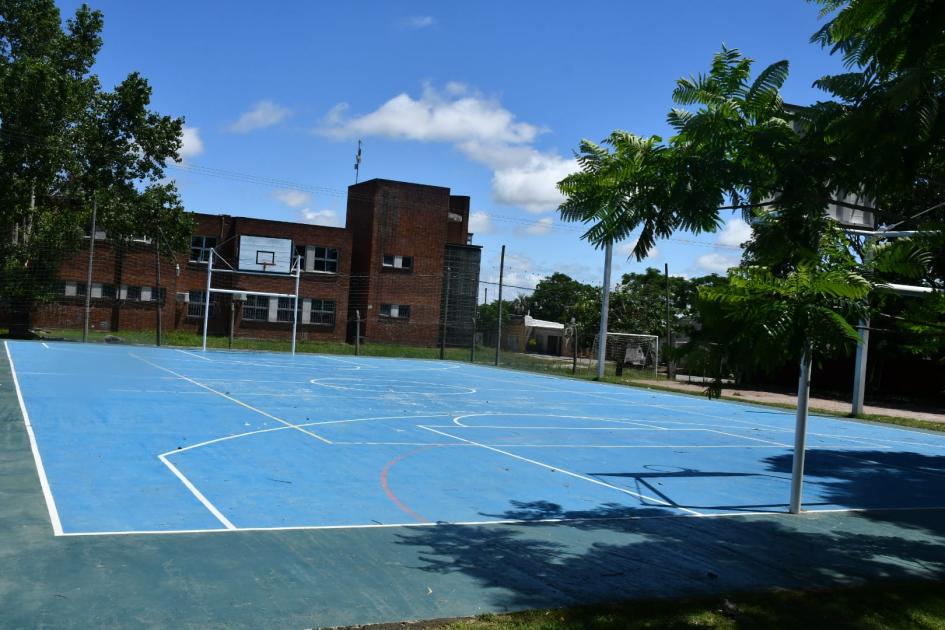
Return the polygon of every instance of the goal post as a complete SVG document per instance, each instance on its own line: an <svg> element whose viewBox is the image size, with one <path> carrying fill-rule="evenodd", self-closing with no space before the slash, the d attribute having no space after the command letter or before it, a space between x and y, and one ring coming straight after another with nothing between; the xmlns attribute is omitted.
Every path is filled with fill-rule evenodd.
<svg viewBox="0 0 945 630"><path fill-rule="evenodd" d="M605 363L603 372L620 377L625 369L635 370L642 373L652 372L654 378L658 378L659 346L659 337L655 335L618 332L607 332L602 346L600 335L595 336L591 357L596 371L599 357L603 357Z"/></svg>
<svg viewBox="0 0 945 630"><path fill-rule="evenodd" d="M273 298L280 301L291 299L291 354L295 356L300 305L299 298L300 280L303 262L300 255L294 256L287 271L266 271L273 263L267 260L256 263L265 271L248 270L231 266L211 247L208 258L206 288L203 296L202 313L203 322L202 337L202 351L206 353L210 314L212 309L211 298L212 294L229 295L234 299L246 300L248 296L265 298L268 311L276 313L276 319L271 321L287 321L280 318L282 310L286 310L279 301L275 309L268 305L268 299ZM214 277L230 276L230 281L218 283L225 286L214 285ZM261 278L250 282L248 277ZM231 316L231 328L234 323Z"/></svg>

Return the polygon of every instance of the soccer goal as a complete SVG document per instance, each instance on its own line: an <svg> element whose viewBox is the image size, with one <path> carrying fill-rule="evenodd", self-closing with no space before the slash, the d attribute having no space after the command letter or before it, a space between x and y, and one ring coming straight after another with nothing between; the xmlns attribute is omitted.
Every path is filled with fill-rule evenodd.
<svg viewBox="0 0 945 630"><path fill-rule="evenodd" d="M655 335L615 332L607 332L605 339L604 357L605 363L605 374L612 374L616 376L622 376L625 369L633 370L644 373L652 372L655 379L657 375L659 354L659 338ZM596 373L600 344L600 334L595 337L588 368L591 372Z"/></svg>
<svg viewBox="0 0 945 630"><path fill-rule="evenodd" d="M287 239L242 236L240 241L239 258L235 267L213 248L208 249L206 285L205 291L194 296L196 300L188 299L188 316L202 318L202 351L206 351L210 319L220 315L214 314L217 294L228 297L229 311L229 331L231 343L233 337L235 304L240 304L241 320L250 322L291 323L291 354L296 352L297 329L301 311L303 320L308 316L307 307L300 302L299 293L302 259L293 252L292 242Z"/></svg>

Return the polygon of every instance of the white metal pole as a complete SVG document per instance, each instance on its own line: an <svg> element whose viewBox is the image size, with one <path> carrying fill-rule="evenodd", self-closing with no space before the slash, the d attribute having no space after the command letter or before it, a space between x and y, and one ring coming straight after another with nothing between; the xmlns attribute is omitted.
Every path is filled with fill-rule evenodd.
<svg viewBox="0 0 945 630"><path fill-rule="evenodd" d="M867 361L869 343L869 332L870 320L867 316L861 319L858 327L860 335L860 339L857 344L855 362L855 370L852 403L852 413L855 417L863 413L866 383Z"/></svg>
<svg viewBox="0 0 945 630"><path fill-rule="evenodd" d="M604 373L609 307L609 298L611 277L612 255L612 242L608 241L605 247L605 261L601 310L597 359L598 359L597 370L597 380L603 379Z"/></svg>
<svg viewBox="0 0 945 630"><path fill-rule="evenodd" d="M292 330L291 353L294 356L296 352L296 337L298 313L298 302L301 266L301 256L296 256L295 288L293 302L293 321Z"/></svg>
<svg viewBox="0 0 945 630"><path fill-rule="evenodd" d="M97 196L93 195L91 230L89 248L85 303L83 331L82 341L87 343L88 337L91 306L91 292L93 275L94 253L94 247L97 228L96 226L97 214Z"/></svg>
<svg viewBox="0 0 945 630"><path fill-rule="evenodd" d="M801 499L805 456L811 369L812 363L812 353L809 345L804 351L801 358L798 388L798 394L792 476L790 495L790 513L799 514L801 510Z"/></svg>
<svg viewBox="0 0 945 630"><path fill-rule="evenodd" d="M656 358L654 368L654 376L655 380L658 380L658 374L659 350L659 340L658 335L655 339L656 351ZM668 359L667 364L668 366Z"/></svg>
<svg viewBox="0 0 945 630"><path fill-rule="evenodd" d="M207 332L210 306L211 286L211 282L215 249L211 248L208 262L207 281L206 286L203 325L202 351L206 353L207 345Z"/></svg>

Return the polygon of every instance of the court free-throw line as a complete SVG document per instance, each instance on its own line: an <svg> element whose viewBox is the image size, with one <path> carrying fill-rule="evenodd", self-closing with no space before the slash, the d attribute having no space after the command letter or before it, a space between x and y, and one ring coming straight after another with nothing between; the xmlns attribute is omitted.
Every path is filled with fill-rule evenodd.
<svg viewBox="0 0 945 630"><path fill-rule="evenodd" d="M297 425L280 418L237 399L223 392L221 392L182 374L170 369L147 360L133 353L129 353L129 355L155 368L159 369L202 388L258 414L276 421L284 425L307 435L327 444L332 444L331 441L313 432L307 430Z"/></svg>
<svg viewBox="0 0 945 630"><path fill-rule="evenodd" d="M197 499L202 504L210 511L213 516L223 524L226 529L231 530L238 528L229 520L199 491L179 469L167 460L166 453L158 456L160 460L185 486Z"/></svg>
<svg viewBox="0 0 945 630"><path fill-rule="evenodd" d="M418 427L437 434L471 444L489 450L535 465L570 476L626 494L671 508L676 509L701 517L702 513L684 507L678 506L663 500L638 493L560 468L561 467L553 466L500 449L470 440L452 435L424 425L417 425Z"/></svg>
<svg viewBox="0 0 945 630"><path fill-rule="evenodd" d="M13 382L29 440L41 487L48 510L53 531L56 536L63 535L62 525L42 460L27 409L24 400L8 343L4 340L4 346L9 362Z"/></svg>

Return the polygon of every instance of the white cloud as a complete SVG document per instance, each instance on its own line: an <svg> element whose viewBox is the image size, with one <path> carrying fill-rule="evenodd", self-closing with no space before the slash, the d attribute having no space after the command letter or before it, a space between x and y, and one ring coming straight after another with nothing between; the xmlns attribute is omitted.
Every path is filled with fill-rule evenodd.
<svg viewBox="0 0 945 630"><path fill-rule="evenodd" d="M404 19L401 23L405 26L415 29L423 29L432 26L436 23L436 19L431 16L413 16Z"/></svg>
<svg viewBox="0 0 945 630"><path fill-rule="evenodd" d="M199 133L199 128L183 126L182 145L179 154L182 160L188 159L203 153L204 149L204 145Z"/></svg>
<svg viewBox="0 0 945 630"><path fill-rule="evenodd" d="M700 256L695 263L698 268L707 272L712 273L725 274L729 268L736 267L739 263L739 258L716 253L711 253Z"/></svg>
<svg viewBox="0 0 945 630"><path fill-rule="evenodd" d="M720 245L739 247L751 238L752 234L751 226L743 220L739 218L734 218L726 223L717 241Z"/></svg>
<svg viewBox="0 0 945 630"><path fill-rule="evenodd" d="M450 143L470 159L485 165L493 171L492 190L495 201L537 213L555 209L563 199L556 189L556 183L578 168L576 161L553 152L540 151L532 145L545 128L518 120L495 99L489 98L461 83L449 82L442 91L425 84L419 98L402 93L392 98L372 112L359 116L347 117L347 103L338 103L326 115L316 132L335 139L376 136L399 140Z"/></svg>
<svg viewBox="0 0 945 630"><path fill-rule="evenodd" d="M302 207L310 202L313 197L308 193L291 189L283 189L272 192L272 195L281 202L291 207L296 208Z"/></svg>
<svg viewBox="0 0 945 630"><path fill-rule="evenodd" d="M309 208L304 208L300 213L304 221L311 224L336 227L340 226L339 215L333 210L324 209L322 210L312 210Z"/></svg>
<svg viewBox="0 0 945 630"><path fill-rule="evenodd" d="M282 121L291 114L291 110L281 106L271 101L260 101L250 111L243 113L237 121L228 127L229 131L235 133L247 133L254 130L269 127Z"/></svg>
<svg viewBox="0 0 945 630"><path fill-rule="evenodd" d="M490 215L483 211L475 211L470 214L469 221L469 232L480 235L491 234L495 232L495 227L491 219Z"/></svg>
<svg viewBox="0 0 945 630"><path fill-rule="evenodd" d="M340 103L330 110L320 133L339 139L371 135L419 141L458 142L473 140L517 144L530 142L543 130L533 125L515 121L514 116L497 102L475 93L456 92L461 84L453 83L449 92L443 94L430 85L424 86L421 97L416 100L405 92L393 97L373 112L357 117L345 120L344 114L348 104Z"/></svg>
<svg viewBox="0 0 945 630"><path fill-rule="evenodd" d="M554 220L551 218L542 218L535 222L517 229L516 233L523 236L540 236L550 233L554 226Z"/></svg>

